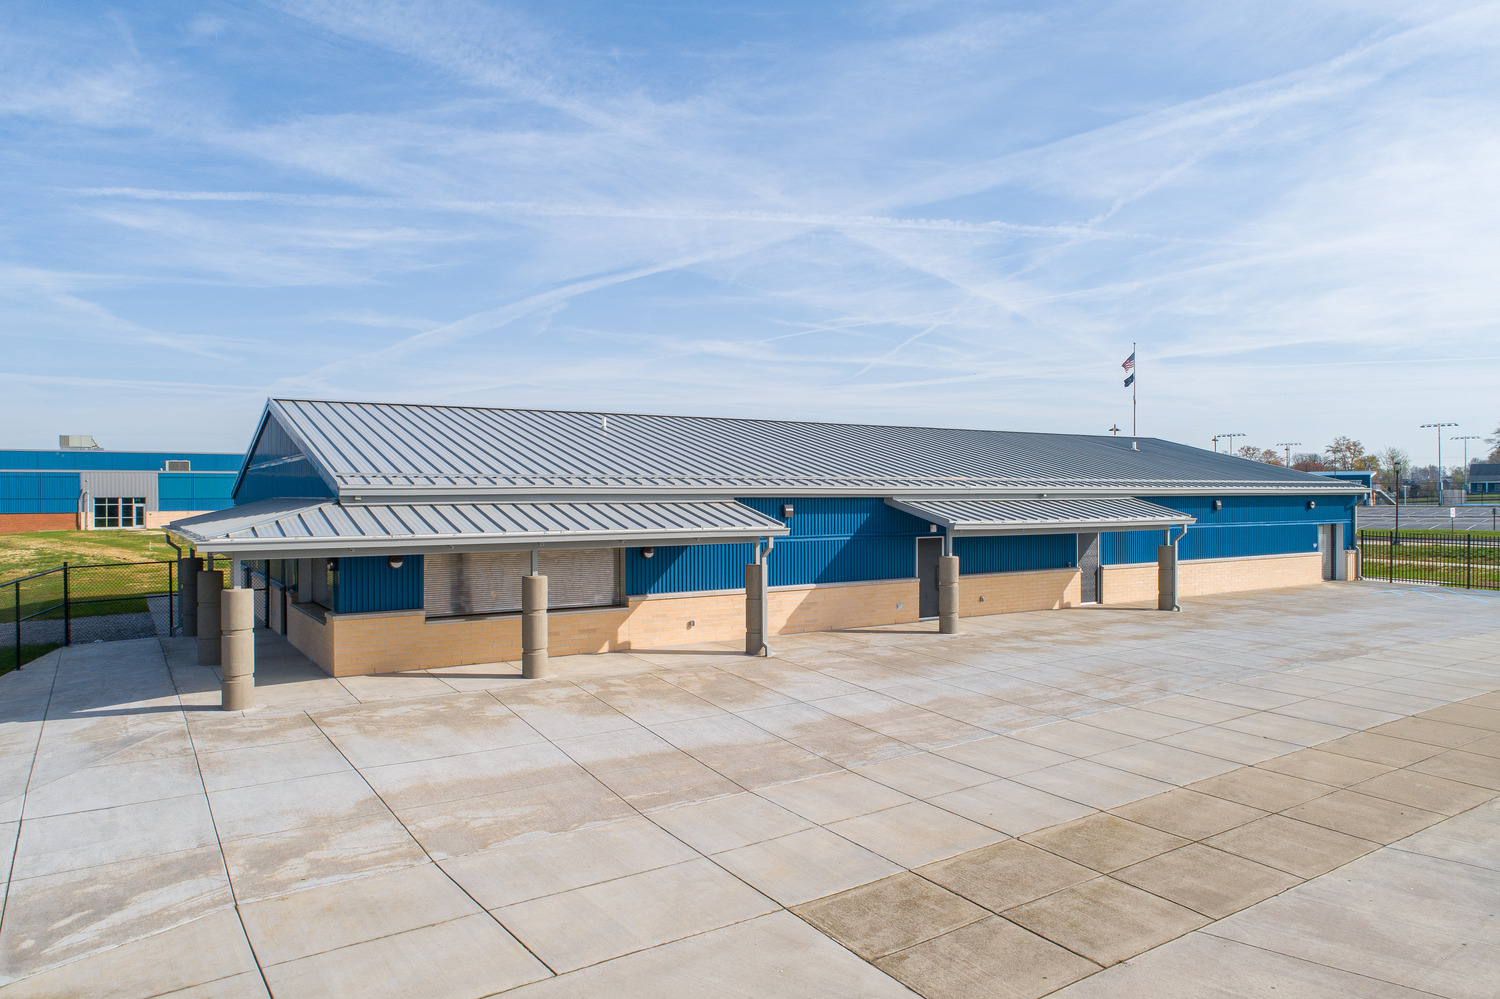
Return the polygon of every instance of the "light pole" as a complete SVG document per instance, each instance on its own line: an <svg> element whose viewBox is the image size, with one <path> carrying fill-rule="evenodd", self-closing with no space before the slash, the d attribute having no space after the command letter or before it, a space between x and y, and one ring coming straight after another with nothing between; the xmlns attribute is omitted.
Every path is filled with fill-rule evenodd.
<svg viewBox="0 0 1500 999"><path fill-rule="evenodd" d="M1393 477L1393 489L1392 493L1395 504L1395 526L1392 541L1393 545L1399 545L1399 519L1401 504L1399 498L1401 494L1401 476L1402 466L1399 461L1392 461Z"/></svg>
<svg viewBox="0 0 1500 999"><path fill-rule="evenodd" d="M1456 440L1463 441L1464 455L1464 462L1463 462L1465 491L1467 495L1469 489L1469 483L1468 478L1469 466L1467 456L1468 441L1483 439L1480 435L1451 436L1450 440Z"/></svg>
<svg viewBox="0 0 1500 999"><path fill-rule="evenodd" d="M1218 452L1217 446L1220 439L1221 438L1217 435L1210 439L1212 440L1215 453L1219 453Z"/></svg>
<svg viewBox="0 0 1500 999"><path fill-rule="evenodd" d="M1438 466L1437 489L1439 495L1435 497L1435 502L1441 502L1441 493L1443 486L1443 468L1441 454L1441 429L1448 427L1458 427L1459 423L1449 422L1437 422L1422 425L1418 428L1433 428L1437 429L1438 451Z"/></svg>
<svg viewBox="0 0 1500 999"><path fill-rule="evenodd" d="M1233 439L1238 437L1241 438L1246 436L1246 434L1240 433L1228 433L1226 434L1221 434L1220 437L1227 440L1226 451L1227 454L1233 454Z"/></svg>
<svg viewBox="0 0 1500 999"><path fill-rule="evenodd" d="M1301 442L1278 442L1275 446L1285 449L1286 457L1286 467L1291 468L1290 453L1291 446L1301 446Z"/></svg>

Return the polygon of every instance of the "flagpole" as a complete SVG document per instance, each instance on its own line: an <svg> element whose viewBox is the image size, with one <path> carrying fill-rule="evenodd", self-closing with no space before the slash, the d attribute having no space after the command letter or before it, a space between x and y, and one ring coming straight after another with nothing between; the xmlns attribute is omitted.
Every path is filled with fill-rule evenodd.
<svg viewBox="0 0 1500 999"><path fill-rule="evenodd" d="M1137 354L1137 344L1133 341L1132 348L1132 358L1135 358L1135 364L1132 370L1132 375L1137 376L1132 379L1132 437L1137 436L1136 413L1136 384L1138 380L1138 374L1139 364Z"/></svg>

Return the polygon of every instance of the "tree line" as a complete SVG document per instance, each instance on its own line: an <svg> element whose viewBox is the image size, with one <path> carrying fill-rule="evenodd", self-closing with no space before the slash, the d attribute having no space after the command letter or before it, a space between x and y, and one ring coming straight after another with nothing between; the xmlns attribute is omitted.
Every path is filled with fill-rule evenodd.
<svg viewBox="0 0 1500 999"><path fill-rule="evenodd" d="M1376 483L1383 489L1395 489L1396 469L1400 468L1402 481L1420 492L1435 492L1438 476L1437 465L1413 467L1409 454L1402 448L1388 447L1372 452L1367 451L1361 441L1342 435L1337 437L1320 452L1291 452L1291 467L1299 471L1312 472L1336 470L1365 470L1373 472ZM1286 465L1284 453L1254 445L1244 445L1237 450L1238 457L1268 464ZM1472 460L1500 463L1500 426L1485 441L1492 449L1487 457L1476 457ZM1468 470L1461 465L1455 465L1443 473L1452 488L1463 488Z"/></svg>

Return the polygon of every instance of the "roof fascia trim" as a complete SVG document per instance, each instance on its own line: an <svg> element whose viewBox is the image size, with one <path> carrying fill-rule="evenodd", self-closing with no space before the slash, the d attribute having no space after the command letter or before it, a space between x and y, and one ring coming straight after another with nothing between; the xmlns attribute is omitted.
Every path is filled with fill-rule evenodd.
<svg viewBox="0 0 1500 999"><path fill-rule="evenodd" d="M396 539L381 537L354 539L311 538L256 538L242 539L220 538L197 540L179 531L175 531L202 554L263 558L362 556L389 554L441 554L453 552L505 550L520 551L555 549L752 543L769 536L784 537L790 532L784 527L779 530L726 530L721 533L698 531L661 532L647 535L639 532L555 533L532 532L529 536L428 536Z"/></svg>
<svg viewBox="0 0 1500 999"><path fill-rule="evenodd" d="M891 486L800 486L790 482L782 486L619 486L487 487L477 488L416 486L406 487L342 487L337 494L340 503L347 506L449 504L497 502L619 502L637 500L701 500L705 499L855 497L890 498ZM1098 486L1018 486L1014 488L929 486L916 490L923 498L940 495L946 498L987 499L1115 498L1128 497L1146 499L1158 495L1346 495L1357 499L1368 491L1335 485L1219 486L1210 483L1169 486L1136 484L1114 488Z"/></svg>

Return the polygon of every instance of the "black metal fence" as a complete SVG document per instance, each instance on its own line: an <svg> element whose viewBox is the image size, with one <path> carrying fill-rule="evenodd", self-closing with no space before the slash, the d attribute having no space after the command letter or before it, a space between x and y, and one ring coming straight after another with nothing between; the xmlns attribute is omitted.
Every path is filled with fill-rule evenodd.
<svg viewBox="0 0 1500 999"><path fill-rule="evenodd" d="M1476 589L1500 589L1500 534L1422 530L1405 531L1366 529L1358 532L1362 575L1366 579L1427 584Z"/></svg>
<svg viewBox="0 0 1500 999"><path fill-rule="evenodd" d="M0 670L21 665L55 648L68 645L173 634L179 611L177 564L174 560L124 563L64 565L0 583Z"/></svg>

